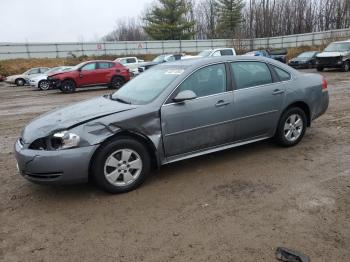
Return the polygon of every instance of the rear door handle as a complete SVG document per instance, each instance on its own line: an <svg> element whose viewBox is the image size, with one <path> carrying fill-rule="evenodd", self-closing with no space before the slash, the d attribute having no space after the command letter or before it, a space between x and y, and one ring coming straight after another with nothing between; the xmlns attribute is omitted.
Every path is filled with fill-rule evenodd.
<svg viewBox="0 0 350 262"><path fill-rule="evenodd" d="M231 103L223 100L218 101L215 105L217 107L221 107L226 106L230 104Z"/></svg>
<svg viewBox="0 0 350 262"><path fill-rule="evenodd" d="M276 89L273 91L273 95L277 95L282 94L285 92L284 90Z"/></svg>

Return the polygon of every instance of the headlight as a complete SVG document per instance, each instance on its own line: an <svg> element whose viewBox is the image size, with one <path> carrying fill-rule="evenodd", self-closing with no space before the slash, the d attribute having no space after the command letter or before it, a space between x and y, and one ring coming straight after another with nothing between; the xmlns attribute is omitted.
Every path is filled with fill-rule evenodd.
<svg viewBox="0 0 350 262"><path fill-rule="evenodd" d="M68 131L62 131L57 133L56 133L52 136L51 143L52 147L57 150L62 149L67 149L79 146L80 138L78 135Z"/></svg>

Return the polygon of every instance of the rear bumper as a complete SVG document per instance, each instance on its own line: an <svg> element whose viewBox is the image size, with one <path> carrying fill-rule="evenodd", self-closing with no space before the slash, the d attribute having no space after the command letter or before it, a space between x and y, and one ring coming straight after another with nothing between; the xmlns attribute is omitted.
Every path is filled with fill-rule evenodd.
<svg viewBox="0 0 350 262"><path fill-rule="evenodd" d="M88 180L90 160L97 147L98 146L92 146L72 149L57 151L51 151L37 150L23 149L23 148L18 140L15 145L15 155L19 173L26 179L34 183L41 184L71 184L87 182Z"/></svg>

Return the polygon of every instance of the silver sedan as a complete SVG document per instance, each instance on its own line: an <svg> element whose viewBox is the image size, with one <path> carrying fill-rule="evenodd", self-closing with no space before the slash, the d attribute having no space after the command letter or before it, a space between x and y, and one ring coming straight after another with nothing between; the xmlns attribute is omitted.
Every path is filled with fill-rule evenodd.
<svg viewBox="0 0 350 262"><path fill-rule="evenodd" d="M177 161L274 137L280 145L286 147L295 146L301 141L307 128L311 126L311 122L327 110L329 101L326 80L319 74L302 74L288 66L270 59L255 57L228 56L216 58L186 60L158 65L137 77L112 94L81 102L43 115L27 125L15 145L16 157L20 173L27 179L35 183L50 184L59 184L83 182L93 179L101 188L113 193L127 192L142 184L152 169Z"/></svg>

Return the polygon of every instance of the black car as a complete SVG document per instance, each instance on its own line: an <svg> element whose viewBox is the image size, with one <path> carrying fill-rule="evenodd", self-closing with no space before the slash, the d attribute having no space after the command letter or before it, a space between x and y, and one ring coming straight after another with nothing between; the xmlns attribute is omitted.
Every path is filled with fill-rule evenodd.
<svg viewBox="0 0 350 262"><path fill-rule="evenodd" d="M316 65L316 57L319 52L317 51L308 51L300 54L296 57L290 60L289 59L288 65L295 68L314 68Z"/></svg>
<svg viewBox="0 0 350 262"><path fill-rule="evenodd" d="M139 73L141 73L150 68L154 66L162 63L174 61L179 60L181 60L182 55L180 54L164 54L158 56L150 62L146 62L140 63L140 65L138 69Z"/></svg>

